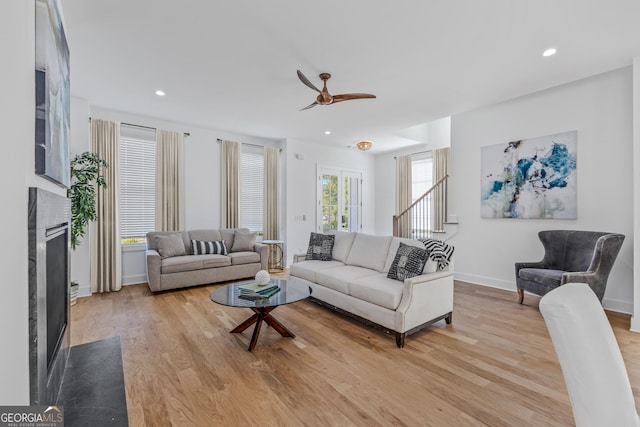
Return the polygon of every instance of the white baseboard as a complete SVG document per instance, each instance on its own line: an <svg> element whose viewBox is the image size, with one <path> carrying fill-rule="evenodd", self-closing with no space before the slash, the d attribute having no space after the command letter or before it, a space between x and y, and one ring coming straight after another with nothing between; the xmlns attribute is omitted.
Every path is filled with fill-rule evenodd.
<svg viewBox="0 0 640 427"><path fill-rule="evenodd" d="M90 284L86 284L84 285L80 285L78 289L78 297L85 297L90 296L92 295L91 288Z"/></svg>
<svg viewBox="0 0 640 427"><path fill-rule="evenodd" d="M625 301L614 300L605 298L603 301L603 306L607 311L611 311L626 314L633 314L633 304Z"/></svg>
<svg viewBox="0 0 640 427"><path fill-rule="evenodd" d="M123 286L143 283L147 283L147 278L146 274L144 275L138 275L126 276L122 278L122 284Z"/></svg>
<svg viewBox="0 0 640 427"><path fill-rule="evenodd" d="M515 292L517 289L515 282L473 275L463 273L455 272L454 277L455 280L501 289ZM609 299L603 299L603 307L608 311L617 312L627 314L633 314L633 304L629 302ZM637 331L640 331L640 321L637 321ZM634 323L632 318L632 331L634 328Z"/></svg>
<svg viewBox="0 0 640 427"><path fill-rule="evenodd" d="M513 282L497 279L480 276L466 274L464 273L454 272L454 279L457 280L470 283L486 286L515 292L516 288L515 281Z"/></svg>
<svg viewBox="0 0 640 427"><path fill-rule="evenodd" d="M147 283L147 279L146 275L136 275L132 276L123 277L122 281L123 281L122 285L124 286L143 283ZM92 294L91 288L90 284L79 285L78 294L79 298L91 296Z"/></svg>

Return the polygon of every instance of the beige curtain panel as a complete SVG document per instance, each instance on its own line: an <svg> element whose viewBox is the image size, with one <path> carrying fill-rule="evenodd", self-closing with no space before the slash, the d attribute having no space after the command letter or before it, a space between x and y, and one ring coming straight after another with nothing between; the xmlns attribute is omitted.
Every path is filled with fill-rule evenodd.
<svg viewBox="0 0 640 427"><path fill-rule="evenodd" d="M401 213L411 205L412 201L412 164L410 155L396 157L396 192L397 196L396 205L396 209L397 215ZM412 223L411 212L408 212L398 218L397 229L397 236L409 238L413 235L411 233Z"/></svg>
<svg viewBox="0 0 640 427"><path fill-rule="evenodd" d="M264 239L269 240L275 240L279 239L280 235L279 225L280 221L280 172L279 149L272 147L264 147L264 222L263 227Z"/></svg>
<svg viewBox="0 0 640 427"><path fill-rule="evenodd" d="M221 218L222 228L235 228L239 227L240 209L239 201L240 193L240 160L241 150L240 143L231 141L222 141L221 166L221 210L222 208Z"/></svg>
<svg viewBox="0 0 640 427"><path fill-rule="evenodd" d="M97 220L90 223L91 257L91 289L93 293L100 293L118 291L122 288L121 259L120 217L119 195L120 191L119 143L120 139L120 123L91 118L91 150L108 163L108 167L104 169L104 177L108 187L97 187Z"/></svg>
<svg viewBox="0 0 640 427"><path fill-rule="evenodd" d="M434 189L434 195L432 199L433 225L433 230L440 231L444 230L444 224L447 219L447 179L441 185ZM450 147L445 147L447 148L438 149L433 152L433 180L434 184L449 174L450 154Z"/></svg>
<svg viewBox="0 0 640 427"><path fill-rule="evenodd" d="M184 133L157 129L156 133L157 151L156 159L155 228L159 231L184 230Z"/></svg>

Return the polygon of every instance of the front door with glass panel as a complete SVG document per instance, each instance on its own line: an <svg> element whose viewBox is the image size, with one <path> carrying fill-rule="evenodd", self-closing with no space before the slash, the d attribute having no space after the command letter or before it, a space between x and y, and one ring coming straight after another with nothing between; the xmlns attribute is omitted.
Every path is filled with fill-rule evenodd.
<svg viewBox="0 0 640 427"><path fill-rule="evenodd" d="M317 228L318 232L326 233L331 230L352 231L360 231L361 227L362 185L361 173L328 168L319 168L318 179L318 197Z"/></svg>

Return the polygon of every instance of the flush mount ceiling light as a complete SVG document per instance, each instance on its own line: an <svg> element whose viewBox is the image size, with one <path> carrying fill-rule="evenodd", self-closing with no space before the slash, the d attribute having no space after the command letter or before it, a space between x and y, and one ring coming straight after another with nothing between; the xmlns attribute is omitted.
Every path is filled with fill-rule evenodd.
<svg viewBox="0 0 640 427"><path fill-rule="evenodd" d="M331 131L330 130L326 130L324 133L326 134L324 135L330 135L331 133Z"/></svg>
<svg viewBox="0 0 640 427"><path fill-rule="evenodd" d="M155 93L158 96L165 96L165 92L161 90L156 90Z"/></svg>
<svg viewBox="0 0 640 427"><path fill-rule="evenodd" d="M546 49L542 54L543 57L549 57L554 55L557 53L557 49L553 47Z"/></svg>
<svg viewBox="0 0 640 427"><path fill-rule="evenodd" d="M367 140L363 140L359 141L355 144L358 149L362 151L366 151L370 149L372 146L372 142Z"/></svg>

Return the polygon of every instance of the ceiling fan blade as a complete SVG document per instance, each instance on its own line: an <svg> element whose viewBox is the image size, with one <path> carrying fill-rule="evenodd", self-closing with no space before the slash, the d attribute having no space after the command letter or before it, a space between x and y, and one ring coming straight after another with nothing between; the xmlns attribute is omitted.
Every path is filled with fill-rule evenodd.
<svg viewBox="0 0 640 427"><path fill-rule="evenodd" d="M319 104L317 103L319 102L315 101L313 103L305 107L300 110L301 111L312 108L313 107Z"/></svg>
<svg viewBox="0 0 640 427"><path fill-rule="evenodd" d="M310 88L320 93L321 91L311 83L305 75L299 70L297 70L297 74L302 83L309 87Z"/></svg>
<svg viewBox="0 0 640 427"><path fill-rule="evenodd" d="M371 94L359 93L353 93L349 94L345 94L335 95L333 97L333 103L349 100L359 99L372 98L376 98L376 96Z"/></svg>

